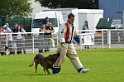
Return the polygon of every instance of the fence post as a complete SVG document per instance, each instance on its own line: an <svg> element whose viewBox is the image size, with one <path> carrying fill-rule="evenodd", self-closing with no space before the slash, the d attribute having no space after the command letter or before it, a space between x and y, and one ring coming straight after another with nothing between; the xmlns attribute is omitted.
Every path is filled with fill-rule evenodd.
<svg viewBox="0 0 124 82"><path fill-rule="evenodd" d="M108 48L111 48L111 33L110 29L108 29L107 34L107 42Z"/></svg>
<svg viewBox="0 0 124 82"><path fill-rule="evenodd" d="M8 34L6 34L6 45L8 48Z"/></svg>
<svg viewBox="0 0 124 82"><path fill-rule="evenodd" d="M80 50L82 50L82 35L80 35Z"/></svg>
<svg viewBox="0 0 124 82"><path fill-rule="evenodd" d="M102 28L102 47L103 49L104 47L104 33L103 32L104 32Z"/></svg>
<svg viewBox="0 0 124 82"><path fill-rule="evenodd" d="M34 32L32 35L32 50L33 48L32 52L34 55Z"/></svg>

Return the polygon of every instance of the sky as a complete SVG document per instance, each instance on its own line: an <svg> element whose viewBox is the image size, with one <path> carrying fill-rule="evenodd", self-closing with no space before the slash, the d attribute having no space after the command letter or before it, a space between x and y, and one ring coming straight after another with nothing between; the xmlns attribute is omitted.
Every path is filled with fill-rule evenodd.
<svg viewBox="0 0 124 82"><path fill-rule="evenodd" d="M44 9L48 9L49 8L41 7L41 5L37 2L34 1L36 0L29 0L30 4L31 2L31 8L32 6L33 10L31 14L32 16L36 13L40 12Z"/></svg>

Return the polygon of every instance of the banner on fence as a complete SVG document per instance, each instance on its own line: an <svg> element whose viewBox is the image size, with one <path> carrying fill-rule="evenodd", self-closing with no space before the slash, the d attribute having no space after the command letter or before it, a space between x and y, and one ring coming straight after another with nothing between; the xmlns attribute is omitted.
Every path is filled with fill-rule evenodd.
<svg viewBox="0 0 124 82"><path fill-rule="evenodd" d="M80 34L81 38L81 41L82 45L94 45L94 33L82 33L84 34Z"/></svg>

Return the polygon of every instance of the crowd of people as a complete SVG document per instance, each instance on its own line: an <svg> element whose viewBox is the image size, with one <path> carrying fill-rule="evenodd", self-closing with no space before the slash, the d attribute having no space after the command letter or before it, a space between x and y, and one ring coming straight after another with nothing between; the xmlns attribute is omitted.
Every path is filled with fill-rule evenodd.
<svg viewBox="0 0 124 82"><path fill-rule="evenodd" d="M46 52L50 51L50 44L52 36L52 34L54 31L53 27L51 22L50 22L48 17L46 17L42 25L41 24L41 28L39 30L40 34L39 35L39 53Z"/></svg>
<svg viewBox="0 0 124 82"><path fill-rule="evenodd" d="M14 54L26 54L25 42L25 38L26 32L24 28L23 29L23 25L18 25L20 24L15 23L13 28L12 29L10 28L8 23L4 24L6 25L0 26L0 48L1 46L0 51L0 53L6 52L7 48L9 51L9 55ZM54 31L53 27L51 22L50 22L48 17L46 17L43 22L40 28L39 29L38 44L39 53L47 52L50 51L50 44L52 36L52 34Z"/></svg>
<svg viewBox="0 0 124 82"><path fill-rule="evenodd" d="M23 25L18 25L20 24L15 23L14 28L10 29L12 28L10 28L8 23L4 24L6 25L0 27L0 37L1 41L0 39L1 45L0 43L1 46L5 46L5 51L1 49L3 48L1 48L0 52L4 52L8 49L10 53L9 54L9 55L14 54L22 54L22 53L26 54L25 45L25 32L26 32L23 27ZM14 44L16 44L17 50L17 52L15 52ZM8 33L9 34L4 34L4 33Z"/></svg>

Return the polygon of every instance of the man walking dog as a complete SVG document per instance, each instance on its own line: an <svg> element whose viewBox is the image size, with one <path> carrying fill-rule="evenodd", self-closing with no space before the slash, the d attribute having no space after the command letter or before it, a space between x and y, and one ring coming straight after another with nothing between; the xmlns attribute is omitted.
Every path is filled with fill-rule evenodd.
<svg viewBox="0 0 124 82"><path fill-rule="evenodd" d="M75 40L79 46L80 42L80 38L76 31L76 29L73 25L75 17L74 14L70 13L68 16L68 18L67 22L61 25L59 29L58 35L59 43L58 48L58 52L60 52L60 56L56 62L53 69L53 74L57 74L59 73L61 69L61 65L64 61L66 56L69 58L75 68L78 72L79 73L85 73L90 69L84 69L82 63L81 63L74 47L73 42L72 44L72 39L76 39Z"/></svg>

